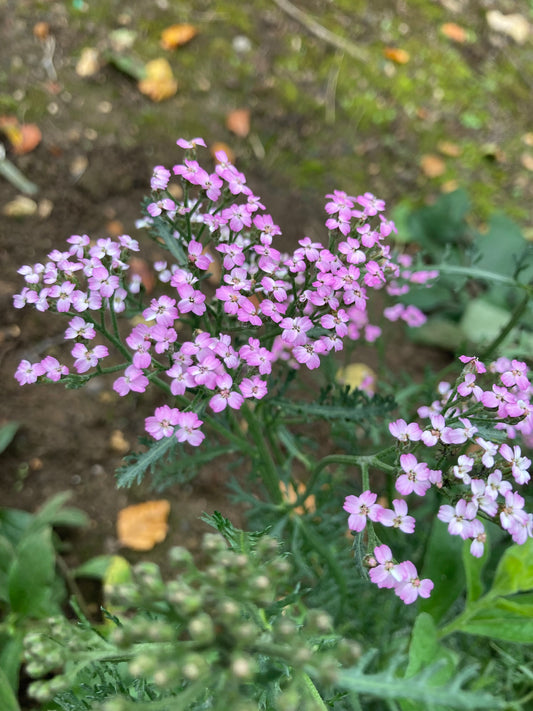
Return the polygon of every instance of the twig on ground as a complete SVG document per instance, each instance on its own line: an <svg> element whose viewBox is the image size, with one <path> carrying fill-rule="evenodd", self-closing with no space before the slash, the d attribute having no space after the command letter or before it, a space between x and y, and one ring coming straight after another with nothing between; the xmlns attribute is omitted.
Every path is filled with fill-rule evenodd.
<svg viewBox="0 0 533 711"><path fill-rule="evenodd" d="M334 33L324 27L312 17L292 4L289 0L273 0L277 6L305 27L314 35L325 42L334 46L361 62L368 62L368 53L349 40Z"/></svg>

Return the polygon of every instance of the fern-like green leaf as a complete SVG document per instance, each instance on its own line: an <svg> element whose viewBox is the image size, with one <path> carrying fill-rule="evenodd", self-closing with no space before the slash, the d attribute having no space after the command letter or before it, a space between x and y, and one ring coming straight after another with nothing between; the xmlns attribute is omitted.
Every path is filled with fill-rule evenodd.
<svg viewBox="0 0 533 711"><path fill-rule="evenodd" d="M134 453L126 458L126 464L117 470L117 487L129 487L136 483L141 482L146 471L154 466L177 442L174 437L168 437L155 442L145 453Z"/></svg>

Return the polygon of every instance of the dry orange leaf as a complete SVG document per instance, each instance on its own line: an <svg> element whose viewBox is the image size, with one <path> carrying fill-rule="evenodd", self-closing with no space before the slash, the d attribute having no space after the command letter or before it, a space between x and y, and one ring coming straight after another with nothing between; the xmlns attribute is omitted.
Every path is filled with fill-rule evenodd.
<svg viewBox="0 0 533 711"><path fill-rule="evenodd" d="M250 132L250 109L237 109L227 114L226 119L226 126L231 132L244 139Z"/></svg>
<svg viewBox="0 0 533 711"><path fill-rule="evenodd" d="M176 92L179 85L173 75L172 69L167 60L163 58L159 58L148 62L145 66L145 77L138 82L138 87L141 92L155 102L159 102L172 97Z"/></svg>
<svg viewBox="0 0 533 711"><path fill-rule="evenodd" d="M467 33L465 29L455 23L444 23L441 27L441 32L449 39L458 43L464 43L467 38Z"/></svg>
<svg viewBox="0 0 533 711"><path fill-rule="evenodd" d="M0 119L0 129L5 134L12 146L14 154L21 155L31 152L38 146L42 139L42 134L39 128L36 124L20 124L16 118L12 116L2 116Z"/></svg>
<svg viewBox="0 0 533 711"><path fill-rule="evenodd" d="M445 162L439 157L433 154L427 154L422 156L420 163L422 171L427 177L432 178L438 177L444 174L446 167Z"/></svg>
<svg viewBox="0 0 533 711"><path fill-rule="evenodd" d="M409 53L405 50L398 48L393 48L389 47L384 49L384 56L388 59L398 64L405 64L409 62L410 58Z"/></svg>
<svg viewBox="0 0 533 711"><path fill-rule="evenodd" d="M36 23L33 27L33 34L36 38L41 40L45 39L49 36L50 32L50 28L49 23L42 21Z"/></svg>
<svg viewBox="0 0 533 711"><path fill-rule="evenodd" d="M198 32L194 26L189 24L176 24L166 28L162 33L160 43L161 47L167 50L172 50L179 46L186 44L196 36Z"/></svg>
<svg viewBox="0 0 533 711"><path fill-rule="evenodd" d="M530 153L525 152L521 155L520 160L523 167L530 171L533 171L533 155Z"/></svg>
<svg viewBox="0 0 533 711"><path fill-rule="evenodd" d="M134 550L144 551L151 550L158 543L163 541L167 535L168 527L167 521L170 510L170 503L166 500L155 500L127 507L119 511L117 521L117 530L119 542L123 545Z"/></svg>

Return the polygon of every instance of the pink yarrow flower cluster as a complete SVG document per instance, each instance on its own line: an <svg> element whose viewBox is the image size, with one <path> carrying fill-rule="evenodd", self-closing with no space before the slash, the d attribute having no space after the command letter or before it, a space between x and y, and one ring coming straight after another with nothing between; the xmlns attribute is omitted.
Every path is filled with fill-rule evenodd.
<svg viewBox="0 0 533 711"><path fill-rule="evenodd" d="M380 334L379 327L369 322L367 304L372 290L381 290L393 281L404 292L414 278L394 260L385 240L396 227L384 215L385 203L368 192L355 197L336 190L326 198L328 246L304 236L291 254L277 243L282 233L240 172L222 151L217 152L215 170L207 170L197 160L196 151L206 145L202 138L176 141L185 152L184 160L170 167L156 165L150 180L151 193L142 226L154 228L160 241L162 236L174 262L160 260L153 266L166 292L150 296L149 302L139 309L138 305L144 295L142 278L127 262L140 245L128 235L93 242L86 234L70 236L66 251L53 250L45 262L20 268L27 285L13 298L16 309L27 305L64 314L69 319L64 338L71 342L72 366L51 362L48 355L39 363L21 362L15 376L22 385L42 380L60 381L82 375L85 379L103 371L101 361L112 355L107 346L91 343L99 333L116 345L120 337L115 317L135 304L144 320L132 327L117 353L126 361L112 388L121 396L143 392L154 382L166 381L182 412L188 409L183 397L215 412L241 408L247 399L263 399L275 381L269 378L278 361L293 368L318 369L324 356L343 349L346 340L374 341ZM404 318L411 326L422 322L423 317L412 310ZM221 272L218 286L205 288L211 272ZM170 182L178 181L186 198L179 202Z"/></svg>
<svg viewBox="0 0 533 711"><path fill-rule="evenodd" d="M399 419L389 424L389 430L398 443L398 465L395 488L402 497L413 495L423 497L432 486L449 500L440 506L437 517L446 524L449 533L470 541L470 553L476 557L483 556L486 534L483 519L493 519L507 532L515 543L522 544L533 535L533 514L525 511L525 500L516 488L529 483L531 460L523 455L520 444L510 444L502 439L514 440L519 436L531 442L533 430L533 391L526 363L501 357L487 366L474 357L460 356L463 371L454 385L444 382L439 384L439 399L418 409L421 423ZM394 500L394 513L376 503L377 494L367 490L358 497L348 496L343 507L349 514L348 527L359 534L369 522L395 526L407 533L414 531L415 519L407 515L407 505L404 499ZM401 572L409 569L410 580L418 580L411 564L394 564L389 548L382 546L375 549L376 566L370 570L370 579L381 587L394 587L405 602L412 602L417 595L428 596L431 588L428 583L412 586L404 600ZM481 436L477 423L484 427L485 436ZM431 469L438 460L440 468Z"/></svg>

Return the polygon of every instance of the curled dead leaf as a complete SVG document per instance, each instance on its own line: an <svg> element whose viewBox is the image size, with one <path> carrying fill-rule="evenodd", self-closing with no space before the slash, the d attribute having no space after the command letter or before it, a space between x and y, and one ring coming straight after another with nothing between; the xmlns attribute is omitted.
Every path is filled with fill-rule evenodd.
<svg viewBox="0 0 533 711"><path fill-rule="evenodd" d="M149 62L145 65L145 77L139 81L138 85L139 91L150 98L153 102L159 102L174 96L177 91L178 84L173 75L172 68L166 59L162 58L158 58Z"/></svg>
<svg viewBox="0 0 533 711"><path fill-rule="evenodd" d="M172 50L189 42L198 34L198 30L192 24L175 24L162 31L160 43L161 47L167 50Z"/></svg>
<svg viewBox="0 0 533 711"><path fill-rule="evenodd" d="M226 119L226 126L232 133L244 139L250 132L250 109L237 109L227 114Z"/></svg>
<svg viewBox="0 0 533 711"><path fill-rule="evenodd" d="M168 531L167 521L170 510L170 503L166 500L155 500L124 508L118 513L117 526L118 540L122 545L135 550L143 551L150 550L158 543L164 540Z"/></svg>
<svg viewBox="0 0 533 711"><path fill-rule="evenodd" d="M410 58L409 53L405 50L398 48L387 47L383 51L385 57L391 61L397 64L405 64L409 62Z"/></svg>
<svg viewBox="0 0 533 711"><path fill-rule="evenodd" d="M443 175L446 169L445 163L439 156L432 154L426 154L421 157L420 165L422 171L426 177L433 178Z"/></svg>
<svg viewBox="0 0 533 711"><path fill-rule="evenodd" d="M441 27L441 32L449 39L458 43L464 43L467 38L467 33L465 29L459 25L449 22L451 23L444 23Z"/></svg>
<svg viewBox="0 0 533 711"><path fill-rule="evenodd" d="M4 205L1 213L8 217L16 218L20 218L34 215L37 211L38 207L37 203L33 199L20 195L13 200Z"/></svg>
<svg viewBox="0 0 533 711"><path fill-rule="evenodd" d="M489 26L493 31L509 36L518 44L524 44L528 38L531 31L531 27L527 19L523 16L517 13L506 15L497 10L492 10L487 12L486 19Z"/></svg>

